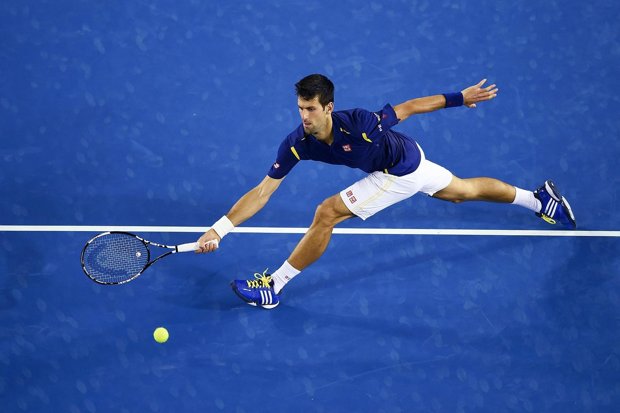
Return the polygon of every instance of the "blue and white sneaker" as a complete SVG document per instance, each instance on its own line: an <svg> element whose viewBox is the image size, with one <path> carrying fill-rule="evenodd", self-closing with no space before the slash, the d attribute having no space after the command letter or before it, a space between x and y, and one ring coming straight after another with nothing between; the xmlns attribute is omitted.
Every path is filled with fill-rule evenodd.
<svg viewBox="0 0 620 413"><path fill-rule="evenodd" d="M551 180L547 180L541 187L534 191L534 196L541 201L542 207L541 211L535 214L547 222L551 224L561 223L568 227L576 228L576 223L574 215L568 202L559 192Z"/></svg>
<svg viewBox="0 0 620 413"><path fill-rule="evenodd" d="M243 300L248 304L254 306L260 306L266 309L272 309L279 305L279 295L275 293L273 285L275 284L271 279L271 275L265 270L262 274L258 273L254 274L255 279L247 280L236 280L232 281L231 286L234 292Z"/></svg>

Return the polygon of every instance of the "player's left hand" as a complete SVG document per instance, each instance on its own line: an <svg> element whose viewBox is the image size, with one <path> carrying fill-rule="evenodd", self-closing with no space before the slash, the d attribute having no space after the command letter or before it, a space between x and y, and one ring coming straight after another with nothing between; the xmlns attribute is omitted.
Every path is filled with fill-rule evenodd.
<svg viewBox="0 0 620 413"><path fill-rule="evenodd" d="M483 87L483 86L487 79L483 79L477 84L469 87L461 91L464 99L464 106L471 108L476 108L476 103L489 100L495 98L497 94L499 89L493 84L489 86Z"/></svg>

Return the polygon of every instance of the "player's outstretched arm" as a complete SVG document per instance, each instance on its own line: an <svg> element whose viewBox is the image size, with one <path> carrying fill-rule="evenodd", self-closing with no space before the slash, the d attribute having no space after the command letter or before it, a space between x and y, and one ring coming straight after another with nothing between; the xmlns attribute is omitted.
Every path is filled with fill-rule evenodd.
<svg viewBox="0 0 620 413"><path fill-rule="evenodd" d="M231 230L253 216L265 206L273 193L274 193L281 183L283 179L276 179L266 176L257 186L245 194L236 202L228 213L219 220L206 232L199 238L198 243L201 248L195 252L201 253L217 250L219 241ZM214 240L218 243L209 243Z"/></svg>
<svg viewBox="0 0 620 413"><path fill-rule="evenodd" d="M464 105L470 108L475 108L477 103L492 99L497 96L498 90L495 84L485 87L483 86L487 79L483 79L477 84L464 89L459 93L452 93L436 95L412 99L397 105L394 107L398 120L403 121L413 115L432 112L444 108Z"/></svg>

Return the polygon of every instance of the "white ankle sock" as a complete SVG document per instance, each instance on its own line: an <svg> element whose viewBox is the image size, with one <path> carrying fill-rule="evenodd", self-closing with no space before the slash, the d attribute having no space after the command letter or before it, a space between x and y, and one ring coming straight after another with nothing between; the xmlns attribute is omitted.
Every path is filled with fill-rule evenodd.
<svg viewBox="0 0 620 413"><path fill-rule="evenodd" d="M511 203L513 204L521 206L531 210L537 213L541 212L542 206L540 201L535 197L533 192L525 190L515 187L516 193L515 200Z"/></svg>
<svg viewBox="0 0 620 413"><path fill-rule="evenodd" d="M291 280L300 273L300 271L291 266L286 260L280 268L271 275L271 278L274 282L274 293L279 294L283 287Z"/></svg>

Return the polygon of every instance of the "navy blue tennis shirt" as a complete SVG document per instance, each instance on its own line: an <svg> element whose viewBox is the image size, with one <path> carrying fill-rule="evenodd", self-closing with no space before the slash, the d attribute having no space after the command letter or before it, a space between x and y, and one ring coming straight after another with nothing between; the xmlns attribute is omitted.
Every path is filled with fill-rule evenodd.
<svg viewBox="0 0 620 413"><path fill-rule="evenodd" d="M399 122L393 107L387 103L380 112L372 112L362 109L355 109L332 112L334 138L331 145L319 141L312 135L305 135L302 124L286 137L279 148L276 160L267 175L275 179L282 179L301 160L312 160L357 168L369 173L380 171L393 175L401 176L414 172L419 166L421 159L421 153L415 141L403 134L390 129Z"/></svg>

